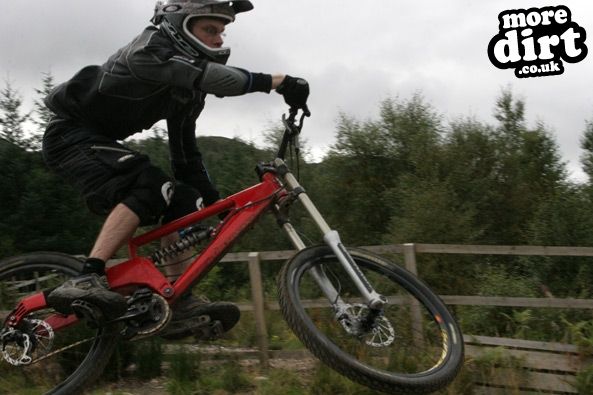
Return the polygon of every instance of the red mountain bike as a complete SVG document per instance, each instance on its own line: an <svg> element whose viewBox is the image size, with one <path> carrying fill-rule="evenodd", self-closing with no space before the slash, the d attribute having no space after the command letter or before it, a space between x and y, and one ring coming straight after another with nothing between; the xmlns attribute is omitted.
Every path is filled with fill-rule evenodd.
<svg viewBox="0 0 593 395"><path fill-rule="evenodd" d="M129 243L129 260L107 269L107 277L110 287L126 296L129 308L124 316L100 326L74 315L62 315L47 307L44 291L61 284L68 278L79 273L82 263L73 257L58 253L40 252L0 260L0 309L5 316L0 338L4 363L0 368L4 375L42 376L50 394L76 394L101 374L120 338L132 340L157 334L167 325L171 316L170 306L183 294L190 290L223 256L237 238L252 226L264 212L273 212L298 252L284 266L278 278L278 295L282 312L288 325L311 352L331 368L365 386L388 393L426 393L442 388L453 380L463 363L463 339L457 323L442 301L421 281L401 267L361 249L347 249L340 240L338 233L330 228L283 160L287 150L293 147L303 125L304 113L297 122L297 112L291 110L289 117L282 116L285 130L276 160L256 166L260 183L196 212L134 238ZM298 200L322 232L324 244L307 247L289 220L289 209ZM160 260L184 252L200 243L206 244L180 277L172 285L157 267ZM173 232L180 232L181 238L174 245L155 251L151 256L139 256L139 248ZM216 219L210 227L203 226L209 220Z"/></svg>

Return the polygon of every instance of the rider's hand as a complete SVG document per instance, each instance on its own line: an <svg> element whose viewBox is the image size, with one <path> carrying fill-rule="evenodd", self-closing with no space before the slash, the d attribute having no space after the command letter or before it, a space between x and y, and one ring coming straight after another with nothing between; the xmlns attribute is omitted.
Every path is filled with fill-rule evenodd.
<svg viewBox="0 0 593 395"><path fill-rule="evenodd" d="M276 89L276 91L283 96L285 101L291 108L306 109L306 105L309 94L309 84L305 79L292 77L287 74L284 79Z"/></svg>

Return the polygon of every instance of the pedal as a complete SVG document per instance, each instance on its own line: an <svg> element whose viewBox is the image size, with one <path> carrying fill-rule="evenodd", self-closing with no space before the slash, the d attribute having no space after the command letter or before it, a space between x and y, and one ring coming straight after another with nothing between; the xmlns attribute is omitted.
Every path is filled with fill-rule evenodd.
<svg viewBox="0 0 593 395"><path fill-rule="evenodd" d="M215 340L221 338L225 332L222 324L219 320L211 321L208 316L208 320L204 324L197 327L192 331L195 337L200 340Z"/></svg>
<svg viewBox="0 0 593 395"><path fill-rule="evenodd" d="M212 340L220 338L227 332L234 327L240 317L240 312L236 305L226 302L210 302L202 305L196 308L192 311L194 315L188 318L175 320L159 335L163 338L169 340L178 340L192 335L198 340Z"/></svg>
<svg viewBox="0 0 593 395"><path fill-rule="evenodd" d="M87 321L91 327L96 327L100 326L106 321L103 312L96 306L88 302L78 299L72 302L71 307L75 314L79 319L83 319Z"/></svg>

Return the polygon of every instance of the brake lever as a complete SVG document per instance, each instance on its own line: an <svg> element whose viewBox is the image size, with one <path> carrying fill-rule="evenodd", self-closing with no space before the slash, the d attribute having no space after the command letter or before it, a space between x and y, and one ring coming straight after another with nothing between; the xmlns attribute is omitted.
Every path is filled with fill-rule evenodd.
<svg viewBox="0 0 593 395"><path fill-rule="evenodd" d="M307 105L304 105L306 106L302 109L303 111L303 116L310 117L311 115L311 114L310 110L309 110Z"/></svg>
<svg viewBox="0 0 593 395"><path fill-rule="evenodd" d="M311 115L310 112L309 113L307 109L307 111L303 111L299 120L299 124L297 125L299 132L299 134L303 127L304 119L305 117L309 117Z"/></svg>

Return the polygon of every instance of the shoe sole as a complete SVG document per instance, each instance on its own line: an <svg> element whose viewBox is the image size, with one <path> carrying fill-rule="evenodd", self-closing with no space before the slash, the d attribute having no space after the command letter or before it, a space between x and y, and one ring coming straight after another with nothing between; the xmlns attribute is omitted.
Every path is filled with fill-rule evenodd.
<svg viewBox="0 0 593 395"><path fill-rule="evenodd" d="M117 318L125 313L127 309L127 305L123 296L117 293L111 291L99 289L83 290L75 288L71 288L63 291L55 291L50 294L48 298L48 305L63 314L73 314L72 303L77 300L83 301L97 307L103 314L106 320L111 320Z"/></svg>

